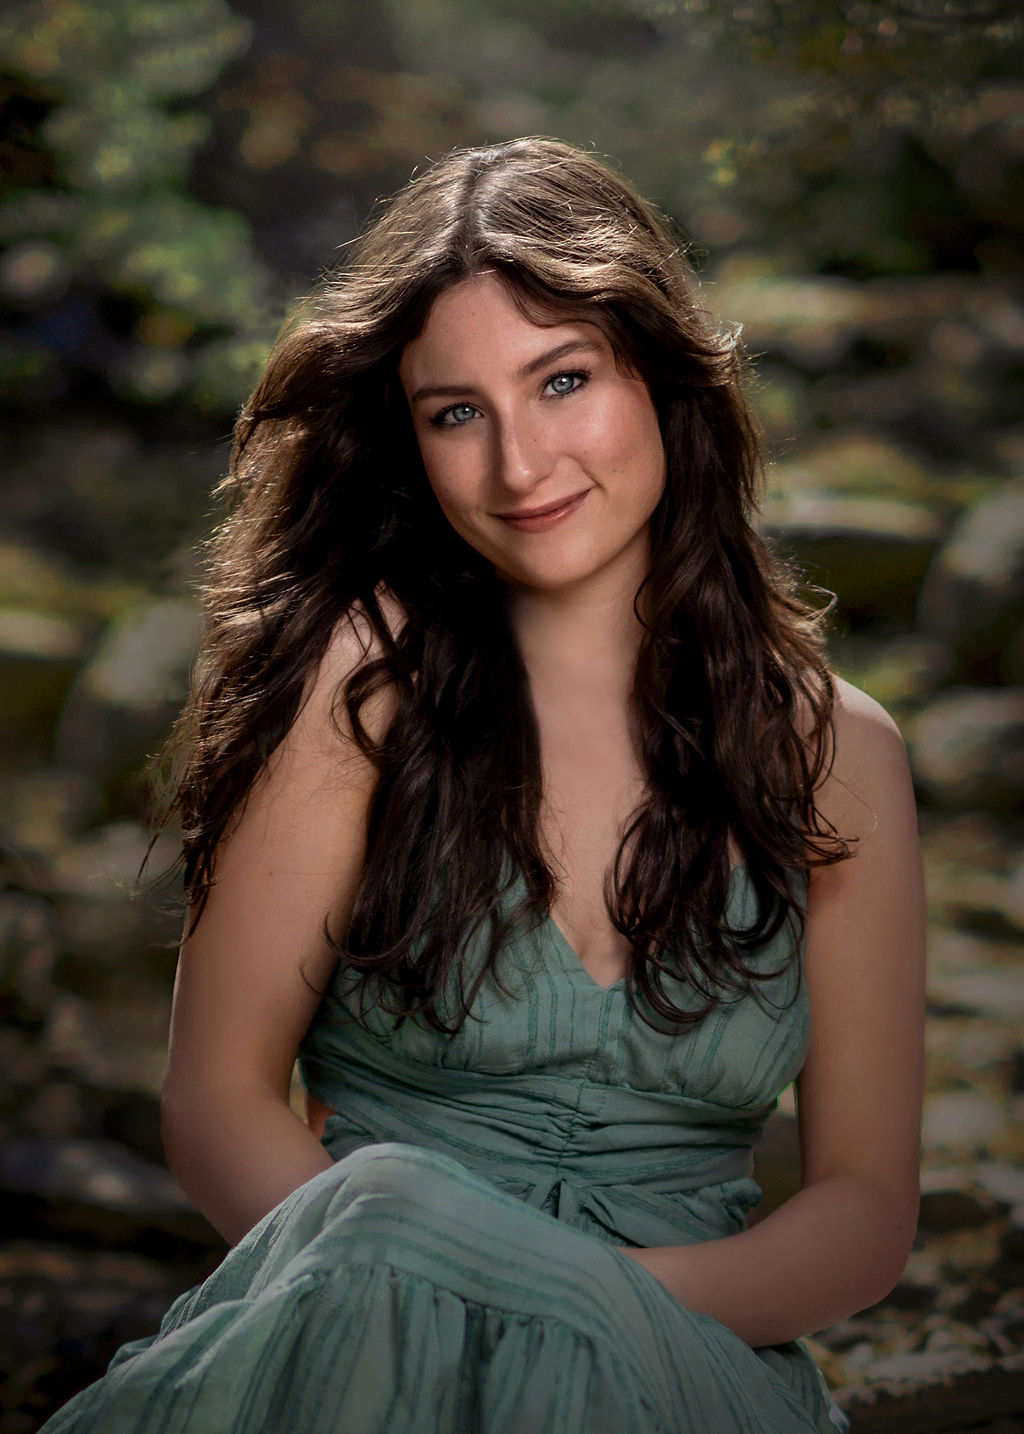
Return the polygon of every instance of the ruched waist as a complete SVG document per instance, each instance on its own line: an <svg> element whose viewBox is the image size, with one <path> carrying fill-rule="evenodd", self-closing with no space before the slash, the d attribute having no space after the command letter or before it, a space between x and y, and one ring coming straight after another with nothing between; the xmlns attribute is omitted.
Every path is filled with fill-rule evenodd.
<svg viewBox="0 0 1024 1434"><path fill-rule="evenodd" d="M394 1141L410 1143L447 1154L504 1191L566 1223L616 1243L638 1246L693 1242L737 1232L762 1193L752 1177L752 1147L763 1130L766 1110L740 1116L676 1093L637 1091L537 1073L507 1076L416 1065L389 1057L386 1071L362 1060L306 1051L301 1062L308 1091L335 1112L327 1122L323 1143L336 1161L367 1144Z"/></svg>
<svg viewBox="0 0 1024 1434"><path fill-rule="evenodd" d="M513 1167L483 1156L411 1128L396 1137L393 1124L374 1131L354 1130L344 1118L333 1114L327 1122L322 1143L337 1162L362 1147L398 1140L453 1156L471 1172L486 1179L497 1188L579 1230L592 1234L612 1244L642 1247L699 1242L732 1234L743 1228L745 1216L760 1200L761 1189L749 1174L703 1181L689 1186L677 1180L674 1189L634 1183L628 1179L593 1181L576 1162L546 1167L524 1160ZM667 1171L660 1185L665 1186L669 1178ZM720 1156L714 1165L723 1168Z"/></svg>

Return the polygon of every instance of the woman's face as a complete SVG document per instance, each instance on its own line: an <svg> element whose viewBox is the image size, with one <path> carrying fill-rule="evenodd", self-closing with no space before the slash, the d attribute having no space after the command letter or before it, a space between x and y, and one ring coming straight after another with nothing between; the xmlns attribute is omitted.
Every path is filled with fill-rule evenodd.
<svg viewBox="0 0 1024 1434"><path fill-rule="evenodd" d="M524 316L497 275L483 274L461 282L439 295L419 336L406 345L399 368L428 480L450 525L512 585L556 591L620 577L635 591L647 571L649 521L665 488L665 457L655 408L644 380L621 373L607 337L591 322L571 319L539 325Z"/></svg>

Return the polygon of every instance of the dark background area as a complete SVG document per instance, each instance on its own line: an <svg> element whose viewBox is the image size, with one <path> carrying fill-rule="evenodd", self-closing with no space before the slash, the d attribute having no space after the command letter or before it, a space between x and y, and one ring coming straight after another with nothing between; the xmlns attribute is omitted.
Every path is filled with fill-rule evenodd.
<svg viewBox="0 0 1024 1434"><path fill-rule="evenodd" d="M199 631L193 585L234 418L288 309L359 230L379 200L449 148L531 133L553 134L608 155L689 234L711 309L743 327L757 366L753 395L772 444L764 527L815 584L837 592L832 665L885 704L905 732L918 791L932 916L922 1226L905 1278L885 1303L811 1341L856 1430L1019 1429L1024 1403L1023 981L1019 972L1024 914L1024 426L1021 415L1024 310L1021 291L1022 29L1016 5L935 0L665 0L511 0L304 0L287 7L264 0L45 0L6 8L1 18L0 497L0 1185L6 1219L0 1250L0 1431L22 1434L99 1370L121 1340L152 1332L167 1302L219 1258L219 1241L182 1198L163 1166L156 1112L180 914L174 881L136 883L153 809L144 772L182 701ZM800 1178L791 1092L785 1095L757 1160L768 1209ZM173 862L172 832L156 847L150 877Z"/></svg>

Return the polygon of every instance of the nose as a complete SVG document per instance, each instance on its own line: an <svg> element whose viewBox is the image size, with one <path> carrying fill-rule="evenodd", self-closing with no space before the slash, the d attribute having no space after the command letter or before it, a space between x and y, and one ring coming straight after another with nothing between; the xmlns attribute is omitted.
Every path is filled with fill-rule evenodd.
<svg viewBox="0 0 1024 1434"><path fill-rule="evenodd" d="M530 415L505 415L493 428L493 465L495 479L499 486L511 493L527 493L547 476L553 465L553 455L542 424Z"/></svg>

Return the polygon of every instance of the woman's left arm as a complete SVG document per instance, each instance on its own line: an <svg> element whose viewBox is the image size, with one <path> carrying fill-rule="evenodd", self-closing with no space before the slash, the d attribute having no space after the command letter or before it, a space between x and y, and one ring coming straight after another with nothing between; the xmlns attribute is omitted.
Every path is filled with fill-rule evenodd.
<svg viewBox="0 0 1024 1434"><path fill-rule="evenodd" d="M914 797L904 745L895 723L875 701L850 684L836 678L835 762L815 798L819 809L844 836L858 836L852 859L811 870L805 966L810 1006L810 1046L796 1085L802 1161L802 1190L747 1231L699 1244L635 1249L615 1247L648 1269L683 1305L719 1320L753 1347L773 1345L820 1330L882 1299L900 1278L916 1229L919 1199L920 1120L924 1078L925 897Z"/></svg>

